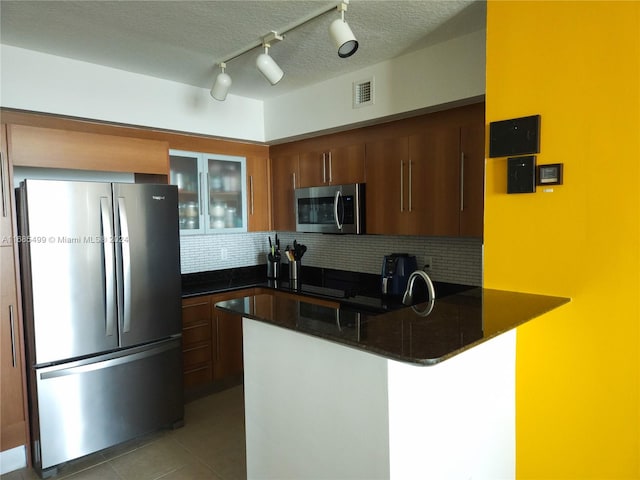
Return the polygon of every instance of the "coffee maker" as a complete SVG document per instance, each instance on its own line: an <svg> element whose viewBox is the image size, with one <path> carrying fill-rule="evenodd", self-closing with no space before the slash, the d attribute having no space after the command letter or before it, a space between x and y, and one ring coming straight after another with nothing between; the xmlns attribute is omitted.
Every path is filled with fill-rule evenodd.
<svg viewBox="0 0 640 480"><path fill-rule="evenodd" d="M381 286L383 295L388 296L401 297L404 293L406 289L409 277L417 268L417 264L416 257L405 253L395 253L384 257L382 268L382 279Z"/></svg>

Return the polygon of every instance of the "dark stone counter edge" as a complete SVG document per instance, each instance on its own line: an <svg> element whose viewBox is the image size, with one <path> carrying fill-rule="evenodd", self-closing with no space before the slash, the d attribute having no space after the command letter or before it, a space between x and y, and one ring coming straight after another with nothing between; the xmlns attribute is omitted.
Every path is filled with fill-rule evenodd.
<svg viewBox="0 0 640 480"><path fill-rule="evenodd" d="M477 346L549 312L571 301L569 298L530 294L521 294L542 299L548 300L549 304L538 309L530 315L518 318L504 328L498 329L483 337L459 348L454 349L447 353L435 358L417 358L398 354L392 351L365 345L348 339L327 334L323 332L295 327L266 318L258 316L237 308L228 308L224 302L217 303L215 307L235 314L239 314L250 319L271 325L329 341L334 343L353 348L388 359L413 364L417 366L433 366ZM495 292L509 294L520 294L518 292L501 291L477 288L478 292ZM391 316L393 313L376 315L376 319L383 320L385 316ZM446 298L447 303L455 302L456 294ZM408 311L411 307L406 307L403 311ZM401 310L394 314L402 314ZM255 296L246 296L250 299Z"/></svg>

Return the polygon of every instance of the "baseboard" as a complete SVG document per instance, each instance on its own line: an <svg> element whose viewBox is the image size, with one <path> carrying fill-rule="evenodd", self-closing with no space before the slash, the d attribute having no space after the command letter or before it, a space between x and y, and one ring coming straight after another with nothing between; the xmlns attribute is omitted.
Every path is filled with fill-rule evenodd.
<svg viewBox="0 0 640 480"><path fill-rule="evenodd" d="M26 467L26 449L24 445L0 452L0 474L5 474Z"/></svg>

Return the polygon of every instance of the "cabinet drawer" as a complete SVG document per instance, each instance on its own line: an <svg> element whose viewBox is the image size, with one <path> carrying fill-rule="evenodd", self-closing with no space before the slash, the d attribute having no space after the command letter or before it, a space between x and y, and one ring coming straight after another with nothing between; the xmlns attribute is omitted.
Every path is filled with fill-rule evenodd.
<svg viewBox="0 0 640 480"><path fill-rule="evenodd" d="M203 297L203 299L189 299L192 303L187 303L187 300L183 300L182 313L182 318L183 328L194 324L199 324L210 321L210 306L209 297Z"/></svg>
<svg viewBox="0 0 640 480"><path fill-rule="evenodd" d="M212 361L212 352L210 344L202 344L191 347L183 349L183 366L186 370L199 364L203 364Z"/></svg>
<svg viewBox="0 0 640 480"><path fill-rule="evenodd" d="M184 387L186 388L204 384L208 383L212 381L212 365L208 364L197 368L189 369L185 369L184 374Z"/></svg>
<svg viewBox="0 0 640 480"><path fill-rule="evenodd" d="M187 327L183 327L183 344L184 348L188 348L192 346L197 343L211 343L211 326L210 322L203 323L192 325Z"/></svg>

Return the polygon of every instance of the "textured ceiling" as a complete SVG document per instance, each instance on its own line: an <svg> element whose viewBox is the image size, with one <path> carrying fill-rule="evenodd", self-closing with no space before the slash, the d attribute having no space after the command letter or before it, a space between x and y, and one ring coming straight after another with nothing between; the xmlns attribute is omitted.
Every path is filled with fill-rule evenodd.
<svg viewBox="0 0 640 480"><path fill-rule="evenodd" d="M60 1L0 0L0 43L75 59L210 89L218 69L216 63L253 44L259 44L262 37L272 30L284 32L304 18L337 5L338 1L250 1L244 0L186 1ZM484 28L486 12L485 1L459 0L384 1L372 0L351 0L345 17L359 42L359 49L352 57L340 60L328 36L328 24L340 14L332 11L288 33L285 38L270 49L270 53L285 72L284 80L272 87L255 69L255 58L261 49L256 49L228 63L227 71L234 81L230 93L258 99L269 98L386 60L416 49Z"/></svg>

